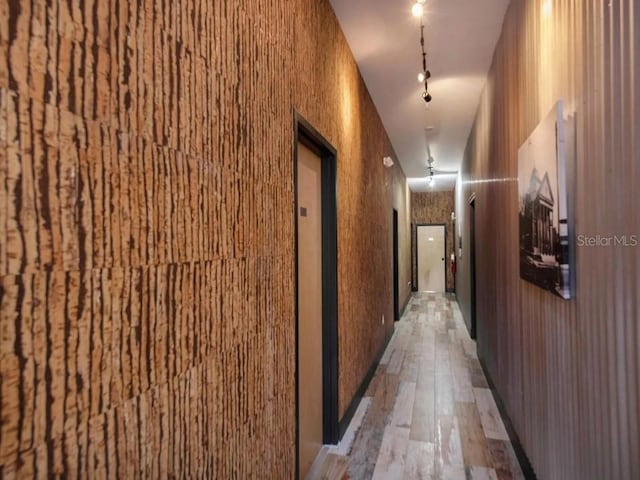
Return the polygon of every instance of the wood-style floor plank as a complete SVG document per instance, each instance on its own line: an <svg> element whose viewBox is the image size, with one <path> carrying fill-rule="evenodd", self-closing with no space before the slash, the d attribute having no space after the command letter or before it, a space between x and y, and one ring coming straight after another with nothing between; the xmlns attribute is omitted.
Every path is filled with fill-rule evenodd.
<svg viewBox="0 0 640 480"><path fill-rule="evenodd" d="M487 442L489 450L491 454L494 469L499 480L524 480L524 475L523 474L512 446L509 441L496 440L488 439Z"/></svg>
<svg viewBox="0 0 640 480"><path fill-rule="evenodd" d="M437 424L436 449L436 461L440 467L449 466L455 466L464 467L464 461L457 416L449 415L438 416Z"/></svg>
<svg viewBox="0 0 640 480"><path fill-rule="evenodd" d="M457 307L450 298L443 295L415 294L402 320L397 323L393 339L383 356L385 363L379 366L345 436L344 442L333 453L349 455L348 477L354 479L386 478L391 479L511 480L523 478L521 470L475 351L475 342L470 339Z"/></svg>
<svg viewBox="0 0 640 480"><path fill-rule="evenodd" d="M498 440L508 441L509 438L492 394L490 390L485 388L474 388L473 390L482 425L486 438Z"/></svg>
<svg viewBox="0 0 640 480"><path fill-rule="evenodd" d="M404 474L404 480L429 480L437 478L435 470L435 446L433 443L421 442L410 440L408 448Z"/></svg>
<svg viewBox="0 0 640 480"><path fill-rule="evenodd" d="M381 373L374 396L371 399L371 404L366 414L362 425L357 434L351 451L348 471L350 476L355 479L364 478L371 478L375 469L376 461L383 439L385 429L394 406L399 382L397 375L390 375Z"/></svg>
<svg viewBox="0 0 640 480"><path fill-rule="evenodd" d="M429 443L434 442L436 433L435 426L435 404L434 389L423 385L416 388L410 436L411 440L425 442ZM431 385L435 385L435 381L432 381Z"/></svg>
<svg viewBox="0 0 640 480"><path fill-rule="evenodd" d="M361 427L372 401L372 397L364 397L358 406L354 415L345 433L338 446L336 453L346 456L350 454L354 442L357 434Z"/></svg>
<svg viewBox="0 0 640 480"><path fill-rule="evenodd" d="M405 465L409 442L409 429L392 426L388 426L385 430L383 439L379 454L377 459L373 476L373 480L393 480L402 478L404 474Z"/></svg>
<svg viewBox="0 0 640 480"><path fill-rule="evenodd" d="M414 403L416 391L416 384L412 382L401 382L393 413L391 425L398 427L410 428L412 423L412 419Z"/></svg>
<svg viewBox="0 0 640 480"><path fill-rule="evenodd" d="M456 405L456 415L459 421L460 435L465 465L490 467L492 465L491 458L487 445L487 440L484 433L477 408L474 403L458 402Z"/></svg>

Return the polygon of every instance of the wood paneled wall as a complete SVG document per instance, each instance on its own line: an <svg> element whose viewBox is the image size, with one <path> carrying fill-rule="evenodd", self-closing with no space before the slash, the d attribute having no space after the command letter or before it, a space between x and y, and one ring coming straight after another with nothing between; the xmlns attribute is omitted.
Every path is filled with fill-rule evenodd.
<svg viewBox="0 0 640 480"><path fill-rule="evenodd" d="M0 478L64 475L70 477L153 478L184 476L207 478L293 478L295 458L294 358L293 113L296 109L338 149L340 406L343 413L393 324L380 318L392 319L392 206L399 208L402 224L409 223L406 183L399 165L388 171L382 165L382 156L395 154L327 0L112 2L106 0L34 2L11 0L0 5L0 452ZM405 265L410 265L408 233L401 237Z"/></svg>
<svg viewBox="0 0 640 480"><path fill-rule="evenodd" d="M469 322L469 196L476 192L478 347L537 474L541 479L640 479L639 385L640 377L640 247L613 246L596 248L576 247L576 298L566 302L519 278L517 150L558 99L564 99L566 112L576 115L577 151L569 181L574 190L576 246L579 235L639 235L640 227L639 191L640 187L640 6L636 0L550 0L547 14L542 0L513 0L508 10L487 83L468 143L457 198L457 209L463 240L463 255L458 276L458 295L465 317Z"/></svg>
<svg viewBox="0 0 640 480"><path fill-rule="evenodd" d="M416 225L423 224L444 224L446 227L446 256L445 260L446 280L446 287L449 292L455 290L455 281L451 265L450 255L454 252L456 237L454 223L451 217L451 213L454 212L455 205L454 198L454 191L444 191L442 192L411 192L411 213L412 235L413 240L411 245L412 251L412 276L413 282L417 287L416 254Z"/></svg>

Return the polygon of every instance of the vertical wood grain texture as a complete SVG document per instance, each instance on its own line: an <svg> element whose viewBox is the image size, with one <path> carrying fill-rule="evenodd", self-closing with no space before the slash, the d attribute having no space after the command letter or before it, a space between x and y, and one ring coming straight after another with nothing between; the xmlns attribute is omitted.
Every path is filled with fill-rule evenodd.
<svg viewBox="0 0 640 480"><path fill-rule="evenodd" d="M380 317L392 318L391 206L399 209L401 226L409 223L407 184L399 166L384 170L381 158L394 152L328 1L301 0L136 2L11 0L0 5L0 477L68 477L153 478L183 476L206 478L292 478L295 464L294 371L293 113L295 108L338 149L338 169L340 410L344 412L393 323L381 324ZM409 282L409 233L401 233L401 281Z"/></svg>
<svg viewBox="0 0 640 480"><path fill-rule="evenodd" d="M453 291L455 287L455 281L451 266L450 256L455 250L455 245L457 237L451 215L455 208L455 198L454 191L446 191L442 192L411 192L411 213L412 235L413 241L411 246L412 250L412 272L414 285L417 285L417 271L415 271L416 261L416 225L423 224L446 224L446 255L445 259L446 281L446 287L448 291Z"/></svg>
<svg viewBox="0 0 640 480"><path fill-rule="evenodd" d="M640 247L576 247L576 298L566 302L519 278L517 149L559 98L565 102L565 113L576 114L577 152L569 180L574 189L575 235L640 235L640 210L638 206L640 151L640 8L635 0L552 0L550 14L544 14L543 0L512 0L468 143L457 193L456 208L463 239L463 255L457 280L458 296L465 317L469 322L469 195L476 193L478 346L480 357L485 361L525 449L539 478L559 479L640 478L640 363Z"/></svg>

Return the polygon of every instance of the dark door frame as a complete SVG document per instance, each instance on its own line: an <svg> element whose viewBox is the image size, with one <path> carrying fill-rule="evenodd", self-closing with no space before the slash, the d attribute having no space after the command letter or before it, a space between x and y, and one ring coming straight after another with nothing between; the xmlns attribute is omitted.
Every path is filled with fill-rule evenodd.
<svg viewBox="0 0 640 480"><path fill-rule="evenodd" d="M470 317L471 322L470 329L470 337L475 340L477 337L477 309L476 304L477 300L476 293L476 237L475 206L476 196L474 192L469 199L470 225L470 305Z"/></svg>
<svg viewBox="0 0 640 480"><path fill-rule="evenodd" d="M414 225L414 234L412 240L415 246L415 250L416 254L414 260L415 277L416 281L415 287L415 291L419 291L418 261L419 255L417 236L419 227L438 226L444 227L444 250L443 255L445 266L444 273L445 279L445 294L447 291L447 256L446 252L447 248L447 227L446 223L419 223Z"/></svg>
<svg viewBox="0 0 640 480"><path fill-rule="evenodd" d="M316 153L321 159L322 253L322 308L323 422L323 444L335 444L339 441L338 364L338 280L337 257L337 185L336 181L337 159L337 151L315 128L294 110L293 175L294 206L293 210L294 230L294 294L295 316L295 391L296 479L300 474L299 455L299 404L298 385L299 381L298 362L299 355L298 334L298 252L297 244L298 228L297 173L298 153L298 144L301 143Z"/></svg>
<svg viewBox="0 0 640 480"><path fill-rule="evenodd" d="M399 248L398 229L399 227L398 222L398 210L394 208L393 212L393 282L394 315L394 321L400 321L399 282Z"/></svg>

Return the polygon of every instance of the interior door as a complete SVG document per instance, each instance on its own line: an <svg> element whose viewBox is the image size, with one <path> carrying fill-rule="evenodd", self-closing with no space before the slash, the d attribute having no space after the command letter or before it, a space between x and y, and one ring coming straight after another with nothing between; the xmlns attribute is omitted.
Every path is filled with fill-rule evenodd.
<svg viewBox="0 0 640 480"><path fill-rule="evenodd" d="M398 229L398 212L394 208L393 213L393 287L394 309L394 320L399 322L400 318L399 286L399 252Z"/></svg>
<svg viewBox="0 0 640 480"><path fill-rule="evenodd" d="M445 227L441 225L436 226L418 226L417 231L417 250L418 290L422 292L432 292L441 293L446 291L445 246Z"/></svg>
<svg viewBox="0 0 640 480"><path fill-rule="evenodd" d="M298 266L298 373L299 453L300 478L304 478L322 446L323 440L323 424L322 315L322 260L321 159L318 155L302 144L298 144L297 182Z"/></svg>
<svg viewBox="0 0 640 480"><path fill-rule="evenodd" d="M475 241L476 235L475 212L475 198L470 204L470 282L470 298L471 320L471 327L470 335L472 339L476 339L477 333L477 321L476 298L476 248Z"/></svg>

